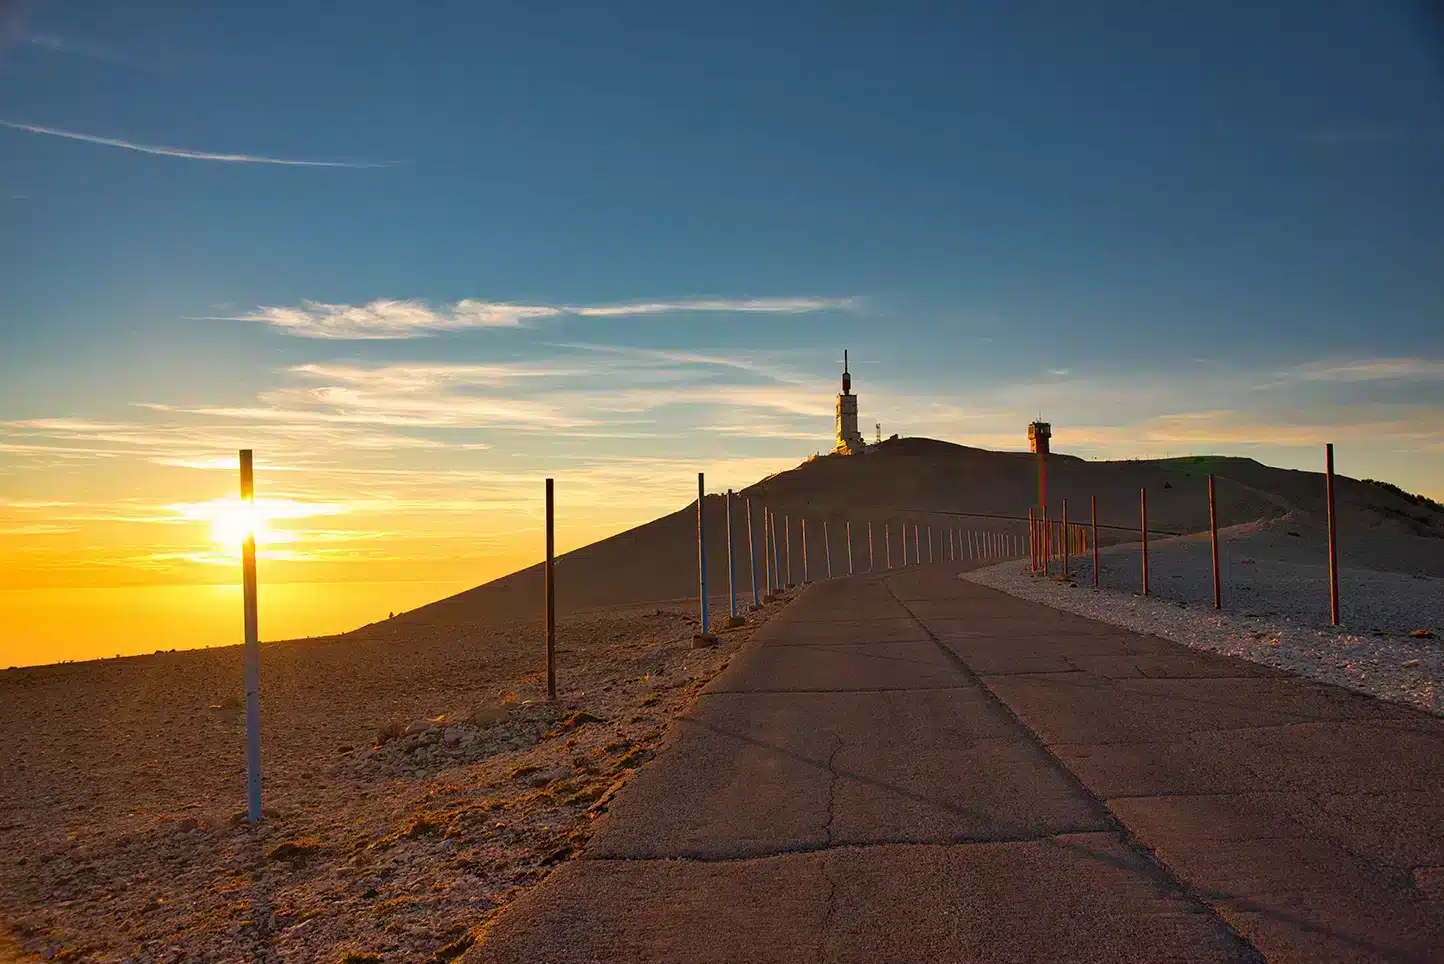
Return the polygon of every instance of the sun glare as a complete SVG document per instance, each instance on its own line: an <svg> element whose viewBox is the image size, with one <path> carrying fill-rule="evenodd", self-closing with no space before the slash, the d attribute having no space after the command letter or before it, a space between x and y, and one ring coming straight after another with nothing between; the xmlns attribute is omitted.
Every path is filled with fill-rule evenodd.
<svg viewBox="0 0 1444 964"><path fill-rule="evenodd" d="M286 499L261 499L253 503L230 497L195 503L176 504L168 507L182 519L209 524L211 541L218 548L238 554L247 535L254 535L258 547L297 542L297 532L273 526L273 520L298 519L339 514L347 511L344 505L329 503L309 503Z"/></svg>
<svg viewBox="0 0 1444 964"><path fill-rule="evenodd" d="M248 536L253 535L258 546L269 542L274 533L269 525L264 506L237 499L211 502L212 512L210 516L211 538L216 545L226 549L239 550Z"/></svg>

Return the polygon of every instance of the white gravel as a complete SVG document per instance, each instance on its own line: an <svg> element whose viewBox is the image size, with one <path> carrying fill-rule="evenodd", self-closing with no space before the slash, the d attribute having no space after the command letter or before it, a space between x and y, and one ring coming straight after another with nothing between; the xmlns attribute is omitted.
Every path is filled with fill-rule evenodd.
<svg viewBox="0 0 1444 964"><path fill-rule="evenodd" d="M1444 645L1439 628L1444 621L1444 580L1403 573L1345 570L1340 574L1346 626L1329 627L1326 569L1286 560L1254 558L1244 533L1232 546L1232 584L1225 569L1225 610L1213 610L1208 542L1191 536L1150 545L1150 597L1139 595L1137 547L1111 547L1099 557L1103 588L1093 590L1090 562L1072 566L1073 580L1032 576L1024 559L964 573L964 578L1023 598L1200 649L1238 657L1444 715ZM1413 638L1410 630L1432 631L1436 638Z"/></svg>

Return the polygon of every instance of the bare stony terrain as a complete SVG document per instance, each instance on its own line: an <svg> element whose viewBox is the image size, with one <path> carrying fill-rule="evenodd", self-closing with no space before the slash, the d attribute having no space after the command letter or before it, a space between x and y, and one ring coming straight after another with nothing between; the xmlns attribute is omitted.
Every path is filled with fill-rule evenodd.
<svg viewBox="0 0 1444 964"><path fill-rule="evenodd" d="M378 624L345 636L263 646L263 726L268 819L257 827L244 822L244 752L238 647L14 670L0 674L0 855L0 920L8 921L12 946L0 953L59 961L445 961L461 954L492 912L583 846L610 793L649 758L667 725L778 605L770 605L712 649L694 650L695 607L678 603L572 614L560 622L558 702L545 702L541 626L533 620L498 626Z"/></svg>

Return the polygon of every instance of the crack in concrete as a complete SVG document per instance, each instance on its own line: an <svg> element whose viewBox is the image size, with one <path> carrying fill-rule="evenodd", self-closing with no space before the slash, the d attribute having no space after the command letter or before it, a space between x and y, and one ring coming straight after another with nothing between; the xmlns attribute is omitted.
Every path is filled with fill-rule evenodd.
<svg viewBox="0 0 1444 964"><path fill-rule="evenodd" d="M892 589L891 579L884 584L894 598L909 611L919 626L971 682L975 683L1050 760L1059 773L1095 804L1112 830L1151 866L1158 880L1204 913L1208 913L1221 928L1256 961L1263 962L1265 957L1219 910L1216 900L1187 882L1167 864L1153 848L1146 845L1087 783L1073 771L1044 739L1024 721L1008 702L989 686L981 675L975 672L965 659L945 645L930 629L925 619L912 610Z"/></svg>
<svg viewBox="0 0 1444 964"><path fill-rule="evenodd" d="M826 952L825 945L835 911L836 882L831 875L831 854L823 856L822 872L827 885L824 914L818 932L816 948L816 956L819 964L825 960ZM844 744L840 735L834 734L835 744L829 756L827 764L830 777L827 799L826 820L824 827L824 848L833 847L833 826L836 814L836 792L840 777L835 764L836 758Z"/></svg>

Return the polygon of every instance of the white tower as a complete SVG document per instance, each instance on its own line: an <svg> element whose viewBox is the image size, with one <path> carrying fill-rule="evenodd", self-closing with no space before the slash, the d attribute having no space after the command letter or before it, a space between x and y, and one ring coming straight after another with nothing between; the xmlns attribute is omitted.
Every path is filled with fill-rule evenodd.
<svg viewBox="0 0 1444 964"><path fill-rule="evenodd" d="M858 429L858 417L857 396L851 393L851 382L845 349L844 356L844 370L842 378L842 392L836 396L836 444L833 452L840 454L861 454L865 449L865 443Z"/></svg>

